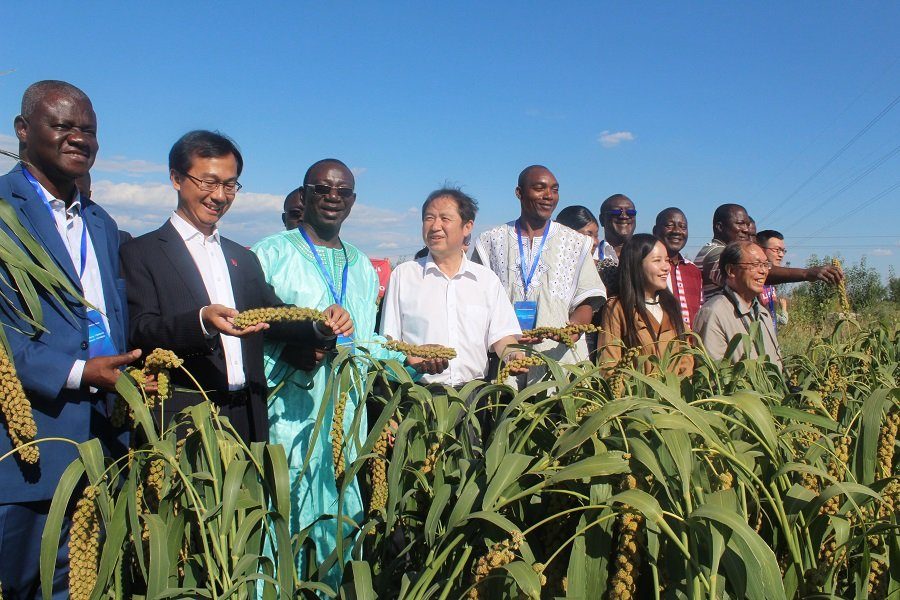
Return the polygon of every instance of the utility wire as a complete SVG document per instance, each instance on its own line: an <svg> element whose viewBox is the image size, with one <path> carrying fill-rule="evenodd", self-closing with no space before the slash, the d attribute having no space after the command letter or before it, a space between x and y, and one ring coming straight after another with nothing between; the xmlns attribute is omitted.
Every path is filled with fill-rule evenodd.
<svg viewBox="0 0 900 600"><path fill-rule="evenodd" d="M871 198L865 202L823 226L809 235L814 236L820 232L844 220L881 199L900 187L900 182L897 182Z"/></svg>
<svg viewBox="0 0 900 600"><path fill-rule="evenodd" d="M803 221L808 217L845 192L874 171L891 158L900 152L900 145L898 145L867 167L864 171L860 173L849 182L826 198L818 202L815 206L785 228L789 230Z"/></svg>
<svg viewBox="0 0 900 600"><path fill-rule="evenodd" d="M766 214L762 219L764 221L781 209L790 201L812 181L828 168L832 164L858 140L864 135L900 102L900 95L898 95L883 109L834 154L818 169L804 181L790 194L781 202Z"/></svg>

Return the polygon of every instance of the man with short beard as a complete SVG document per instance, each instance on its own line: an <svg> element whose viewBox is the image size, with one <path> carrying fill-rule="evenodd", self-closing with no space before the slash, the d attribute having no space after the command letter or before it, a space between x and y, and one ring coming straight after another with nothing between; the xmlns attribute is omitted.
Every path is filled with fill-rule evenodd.
<svg viewBox="0 0 900 600"><path fill-rule="evenodd" d="M710 356L716 360L726 359L737 362L744 358L744 344L738 344L730 356L725 355L731 341L737 334L753 334L755 322L759 325L762 347L755 338L750 349L749 359L766 355L770 361L782 366L782 358L771 315L759 301L758 296L762 291L770 266L765 254L759 246L748 241L730 243L721 252L719 268L725 279L723 291L707 301L700 310L696 319L695 328Z"/></svg>
<svg viewBox="0 0 900 600"><path fill-rule="evenodd" d="M605 299L605 289L591 258L592 241L587 237L551 220L559 201L559 185L554 175L545 166L533 165L521 171L515 192L520 204L520 216L515 220L482 233L475 242L474 260L490 268L499 278L513 304L523 331L538 326L563 327L569 324L589 324ZM521 338L523 343L535 343L536 349L563 363L572 363L589 358L585 336L574 336L574 350L558 339Z"/></svg>
<svg viewBox="0 0 900 600"><path fill-rule="evenodd" d="M684 258L681 252L688 239L688 224L685 214L679 208L671 207L663 210L657 216L652 233L660 240L666 248L670 265L670 272L668 280L668 287L678 301L681 308L681 315L687 329L691 328L702 303L702 278L700 270L693 262Z"/></svg>

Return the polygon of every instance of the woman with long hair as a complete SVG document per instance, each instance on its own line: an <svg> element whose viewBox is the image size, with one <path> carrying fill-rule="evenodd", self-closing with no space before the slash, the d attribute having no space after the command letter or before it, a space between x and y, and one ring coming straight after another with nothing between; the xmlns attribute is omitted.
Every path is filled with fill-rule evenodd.
<svg viewBox="0 0 900 600"><path fill-rule="evenodd" d="M654 355L661 358L671 352L687 345L684 325L679 304L666 285L670 267L665 246L651 234L636 234L624 246L620 257L619 288L618 297L610 299L604 308L599 343L601 365L611 367L621 360L623 348L638 348L641 355ZM678 374L691 374L693 367L693 361L691 355L682 355L678 361L664 367ZM645 361L644 370L648 373L654 369L652 361Z"/></svg>

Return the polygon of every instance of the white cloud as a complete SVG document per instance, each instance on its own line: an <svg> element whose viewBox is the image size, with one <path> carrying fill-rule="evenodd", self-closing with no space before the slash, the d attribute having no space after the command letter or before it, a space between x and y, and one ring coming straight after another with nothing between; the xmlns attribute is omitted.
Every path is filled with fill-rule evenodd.
<svg viewBox="0 0 900 600"><path fill-rule="evenodd" d="M381 208L371 204L356 203L343 228L342 237L373 256L380 257L405 252L411 254L422 246L420 234L421 224L417 207L411 207L405 210L393 210ZM117 183L106 180L97 180L92 183L92 198L107 210L117 222L120 228L136 235L151 231L162 225L176 207L176 193L169 183ZM283 196L273 194L242 191L221 224L223 234L242 244L251 245L266 236L282 229L281 216Z"/></svg>
<svg viewBox="0 0 900 600"><path fill-rule="evenodd" d="M351 172L354 176L358 178L364 174L368 171L368 167L351 167Z"/></svg>
<svg viewBox="0 0 900 600"><path fill-rule="evenodd" d="M888 248L876 248L871 251L872 256L893 256L893 250Z"/></svg>
<svg viewBox="0 0 900 600"><path fill-rule="evenodd" d="M604 130L598 138L599 143L606 148L611 148L617 146L623 142L633 141L635 137L633 133L629 131L624 131L612 132L609 130Z"/></svg>
<svg viewBox="0 0 900 600"><path fill-rule="evenodd" d="M141 175L151 173L167 173L168 169L166 165L139 159L131 159L121 156L115 156L108 158L98 158L93 167L93 171L124 173L130 175Z"/></svg>

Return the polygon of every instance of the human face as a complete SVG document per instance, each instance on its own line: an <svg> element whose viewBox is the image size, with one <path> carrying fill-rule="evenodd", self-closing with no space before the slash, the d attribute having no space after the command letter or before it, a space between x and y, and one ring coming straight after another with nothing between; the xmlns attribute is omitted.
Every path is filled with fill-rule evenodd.
<svg viewBox="0 0 900 600"><path fill-rule="evenodd" d="M471 232L474 225L473 221L463 222L456 201L450 197L439 197L432 201L424 211L422 230L423 240L433 256L440 258L462 253L465 239Z"/></svg>
<svg viewBox="0 0 900 600"><path fill-rule="evenodd" d="M348 197L344 198L339 195L338 188L345 188L354 189L355 183L352 173L340 164L328 162L320 165L313 170L306 185L301 188L303 197L304 212L303 221L317 231L339 231L342 224L350 214L351 210L356 198L355 192ZM314 188L317 184L331 187L331 192L325 195L317 193Z"/></svg>
<svg viewBox="0 0 900 600"><path fill-rule="evenodd" d="M627 216L626 211L635 209L634 203L626 197L618 197L611 201L607 207L607 211L600 215L604 227L604 231L606 240L614 245L622 244L627 241L633 236L636 225L636 216ZM616 216L609 215L609 211L617 211L618 209L622 212Z"/></svg>
<svg viewBox="0 0 900 600"><path fill-rule="evenodd" d="M537 223L546 223L551 217L559 202L559 185L556 178L548 169L532 169L526 175L524 186L516 188L516 195L520 199L522 216L527 220Z"/></svg>
<svg viewBox="0 0 900 600"><path fill-rule="evenodd" d="M19 115L15 120L16 137L25 145L24 158L35 171L38 179L42 177L57 190L47 189L52 192L71 190L75 180L86 175L93 164L99 147L97 139L97 119L89 100L75 98L64 92L52 92L45 95L28 118Z"/></svg>
<svg viewBox="0 0 900 600"><path fill-rule="evenodd" d="M293 191L285 200L282 216L282 220L287 230L291 230L296 229L303 218L303 208L302 199L298 190Z"/></svg>
<svg viewBox="0 0 900 600"><path fill-rule="evenodd" d="M724 222L715 223L714 229L718 238L726 243L730 243L738 241L750 241L750 220L748 215L742 207L731 211Z"/></svg>
<svg viewBox="0 0 900 600"><path fill-rule="evenodd" d="M658 292L667 287L667 282L670 270L670 264L668 260L666 247L660 242L656 242L653 248L642 261L642 268L644 276L644 287L646 293L654 295Z"/></svg>
<svg viewBox="0 0 900 600"><path fill-rule="evenodd" d="M786 253L786 249L784 241L773 237L767 240L765 247L763 249L769 261L775 266L780 266Z"/></svg>
<svg viewBox="0 0 900 600"><path fill-rule="evenodd" d="M592 240L592 254L594 253L599 245L599 227L597 223L591 222L586 225L577 231L588 237Z"/></svg>
<svg viewBox="0 0 900 600"><path fill-rule="evenodd" d="M218 185L214 191L207 191L200 188L198 182L193 179L216 181L221 183L236 182L238 175L237 161L233 153L224 156L206 158L193 156L187 176L174 170L171 171L170 176L173 186L178 192L178 204L177 213L205 235L212 235L217 223L230 208L234 200L235 194L227 194L223 185Z"/></svg>
<svg viewBox="0 0 900 600"><path fill-rule="evenodd" d="M749 303L754 297L762 293L769 270L769 264L763 249L754 244L744 247L741 258L740 263L729 267L730 272L727 274L726 281L736 294Z"/></svg>
<svg viewBox="0 0 900 600"><path fill-rule="evenodd" d="M684 247L688 239L688 223L684 214L679 211L670 211L664 216L663 220L655 226L653 232L662 242L670 256L676 256Z"/></svg>

